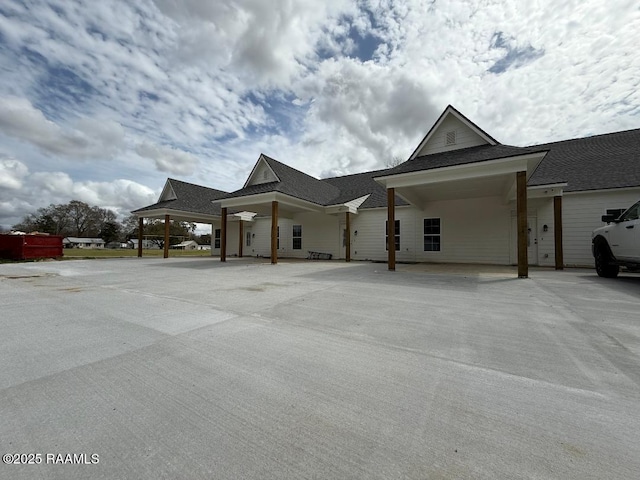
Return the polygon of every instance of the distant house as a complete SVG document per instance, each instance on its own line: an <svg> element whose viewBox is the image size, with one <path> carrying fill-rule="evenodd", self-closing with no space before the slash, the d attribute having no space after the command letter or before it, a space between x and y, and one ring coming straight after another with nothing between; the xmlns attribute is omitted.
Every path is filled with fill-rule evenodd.
<svg viewBox="0 0 640 480"><path fill-rule="evenodd" d="M157 242L148 239L144 239L142 242L142 248L145 249L159 249L160 247ZM127 248L136 249L138 248L138 239L130 239L127 243Z"/></svg>
<svg viewBox="0 0 640 480"><path fill-rule="evenodd" d="M76 237L67 237L63 239L63 244L64 248L73 248L96 249L101 249L105 247L105 241L100 238Z"/></svg>
<svg viewBox="0 0 640 480"><path fill-rule="evenodd" d="M180 250L197 250L199 246L198 243L192 240L187 240L189 241L184 241L178 244L172 245L170 247L171 249Z"/></svg>
<svg viewBox="0 0 640 480"><path fill-rule="evenodd" d="M106 243L105 248L110 249L125 249L130 248L129 244L127 242L123 242L114 241Z"/></svg>

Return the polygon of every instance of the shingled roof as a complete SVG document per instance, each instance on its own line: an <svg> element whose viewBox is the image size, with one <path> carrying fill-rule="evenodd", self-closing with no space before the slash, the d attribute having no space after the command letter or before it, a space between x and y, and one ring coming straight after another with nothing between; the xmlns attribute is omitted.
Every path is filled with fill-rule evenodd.
<svg viewBox="0 0 640 480"><path fill-rule="evenodd" d="M221 199L229 194L223 191L210 188L169 178L167 182L171 187L177 198L158 202L154 204L132 211L132 213L137 213L162 209L167 209L195 213L200 213L208 215L220 215L221 211L220 205L214 205L212 201Z"/></svg>
<svg viewBox="0 0 640 480"><path fill-rule="evenodd" d="M387 207L387 194L386 189L373 180L375 177L384 176L388 169L355 174L323 179L322 181L337 187L341 194L336 198L332 200L331 204L335 205L345 203L354 199L369 195L366 201L359 207L360 209L369 208ZM396 206L406 205L408 204L396 195L395 202Z"/></svg>
<svg viewBox="0 0 640 480"><path fill-rule="evenodd" d="M340 196L340 190L331 184L324 182L280 162L263 154L261 155L279 179L279 181L258 184L249 186L228 194L227 198L232 198L253 195L270 192L279 192L320 205L328 205L332 204L331 200Z"/></svg>
<svg viewBox="0 0 640 480"><path fill-rule="evenodd" d="M544 148L532 147L519 147L503 145L484 145L454 150L421 156L407 161L393 168L386 171L377 177L427 170L438 168L475 163L521 155L541 152L545 150Z"/></svg>
<svg viewBox="0 0 640 480"><path fill-rule="evenodd" d="M549 150L549 152L529 180L529 186L553 184L567 182L566 192L633 187L640 186L640 129L630 130L538 145L529 148Z"/></svg>

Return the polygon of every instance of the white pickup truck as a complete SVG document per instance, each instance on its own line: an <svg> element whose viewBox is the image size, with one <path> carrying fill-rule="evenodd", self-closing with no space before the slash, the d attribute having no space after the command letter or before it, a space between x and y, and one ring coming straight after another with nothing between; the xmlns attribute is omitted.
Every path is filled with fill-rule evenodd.
<svg viewBox="0 0 640 480"><path fill-rule="evenodd" d="M608 224L592 231L592 251L595 261L596 270L599 276L613 278L617 276L622 265L630 271L640 271L640 201L618 216L612 215L602 215L602 221Z"/></svg>

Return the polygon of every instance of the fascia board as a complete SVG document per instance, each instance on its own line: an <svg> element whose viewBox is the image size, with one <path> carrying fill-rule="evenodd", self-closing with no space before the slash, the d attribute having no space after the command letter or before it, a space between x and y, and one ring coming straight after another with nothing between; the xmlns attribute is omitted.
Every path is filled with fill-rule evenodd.
<svg viewBox="0 0 640 480"><path fill-rule="evenodd" d="M180 218L191 219L186 221L192 221L198 223L210 223L208 222L219 220L221 216L215 215L210 215L199 213L171 209L161 208L160 209L148 210L133 214L139 218L163 218L166 214L173 218L179 217Z"/></svg>
<svg viewBox="0 0 640 480"><path fill-rule="evenodd" d="M378 178L373 179L387 188L394 188L423 185L459 180L507 174L522 171L532 172L546 154L546 152L542 152L492 160L412 172Z"/></svg>

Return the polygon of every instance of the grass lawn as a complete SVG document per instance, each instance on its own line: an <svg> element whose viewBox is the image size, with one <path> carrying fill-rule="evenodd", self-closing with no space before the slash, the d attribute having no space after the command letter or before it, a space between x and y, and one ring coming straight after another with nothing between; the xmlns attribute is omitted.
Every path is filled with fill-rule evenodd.
<svg viewBox="0 0 640 480"><path fill-rule="evenodd" d="M81 249L76 248L72 249L63 249L63 259L79 259L102 258L112 258L133 257L137 257L137 249ZM169 250L169 257L194 256L210 256L212 251L206 250ZM163 249L145 249L143 252L143 257L163 257Z"/></svg>

